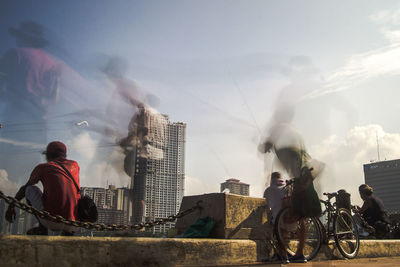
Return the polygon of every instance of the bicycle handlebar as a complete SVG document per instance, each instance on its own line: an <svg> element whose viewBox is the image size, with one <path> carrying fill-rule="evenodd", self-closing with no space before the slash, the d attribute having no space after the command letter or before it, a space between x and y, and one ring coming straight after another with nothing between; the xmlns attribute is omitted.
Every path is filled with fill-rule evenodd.
<svg viewBox="0 0 400 267"><path fill-rule="evenodd" d="M328 198L336 197L338 194L337 192L330 193L326 192L322 194L329 197Z"/></svg>

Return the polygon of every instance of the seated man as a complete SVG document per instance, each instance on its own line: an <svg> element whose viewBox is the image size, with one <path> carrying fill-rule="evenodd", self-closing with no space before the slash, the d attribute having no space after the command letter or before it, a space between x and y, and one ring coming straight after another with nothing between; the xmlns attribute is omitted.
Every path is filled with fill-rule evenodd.
<svg viewBox="0 0 400 267"><path fill-rule="evenodd" d="M286 193L285 182L282 178L281 180L281 174L278 172L273 172L271 175L270 185L264 192L264 197L267 201L268 210L271 215L272 219L272 223L274 223L277 216L282 207L282 199L284 198Z"/></svg>
<svg viewBox="0 0 400 267"><path fill-rule="evenodd" d="M68 220L77 220L77 205L80 195L72 180L72 177L79 188L79 167L76 161L66 159L67 147L61 142L56 141L48 144L45 152L47 163L40 164L34 168L28 181L25 185L20 188L15 197L18 201L25 197L30 205L39 210L47 211L52 215L59 215ZM38 218L39 222L39 226L26 231L28 235L48 235L48 229L54 231L62 231L62 235L72 235L75 227ZM14 205L10 205L6 213L6 218L11 224L15 219L16 213ZM43 194L36 184L40 181L43 186Z"/></svg>
<svg viewBox="0 0 400 267"><path fill-rule="evenodd" d="M270 186L266 188L263 195L266 200L267 204L268 219L274 224L276 219L279 212L282 208L282 203L288 189L285 187L286 183L282 178L281 180L281 174L278 172L273 172L271 175ZM289 262L286 255L285 248L278 243L278 254L273 255L273 259L281 260L285 263Z"/></svg>
<svg viewBox="0 0 400 267"><path fill-rule="evenodd" d="M364 202L362 207L359 210L359 211L366 222L375 229L376 237L380 238L385 237L383 236L390 231L389 227L390 221L388 216L384 208L382 200L374 195L373 194L373 188L366 184L361 184L359 190L360 196Z"/></svg>

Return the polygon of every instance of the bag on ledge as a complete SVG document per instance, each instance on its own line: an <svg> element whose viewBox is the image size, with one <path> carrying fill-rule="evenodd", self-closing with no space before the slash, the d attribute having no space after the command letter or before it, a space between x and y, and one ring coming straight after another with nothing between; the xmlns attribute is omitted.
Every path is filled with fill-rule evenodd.
<svg viewBox="0 0 400 267"><path fill-rule="evenodd" d="M90 197L85 195L78 200L77 210L78 208L78 215L79 221L86 222L96 222L98 218L98 213L97 208L94 202Z"/></svg>

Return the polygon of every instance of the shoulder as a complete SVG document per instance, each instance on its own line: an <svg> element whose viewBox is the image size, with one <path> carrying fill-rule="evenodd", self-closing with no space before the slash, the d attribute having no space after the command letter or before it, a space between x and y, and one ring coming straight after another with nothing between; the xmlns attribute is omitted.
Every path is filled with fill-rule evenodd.
<svg viewBox="0 0 400 267"><path fill-rule="evenodd" d="M264 195L263 193L264 197L269 193L271 189L270 190L270 186L268 187L264 190Z"/></svg>
<svg viewBox="0 0 400 267"><path fill-rule="evenodd" d="M34 170L40 170L48 168L55 164L53 164L50 162L46 163L42 163L37 165Z"/></svg>
<svg viewBox="0 0 400 267"><path fill-rule="evenodd" d="M71 165L75 165L75 166L79 167L79 165L76 161L72 160L67 160Z"/></svg>

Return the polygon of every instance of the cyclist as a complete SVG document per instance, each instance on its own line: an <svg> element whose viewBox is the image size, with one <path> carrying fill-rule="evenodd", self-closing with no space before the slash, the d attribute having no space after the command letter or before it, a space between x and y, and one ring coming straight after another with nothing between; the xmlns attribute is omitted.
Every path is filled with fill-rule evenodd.
<svg viewBox="0 0 400 267"><path fill-rule="evenodd" d="M305 149L303 140L300 134L294 128L291 124L294 116L294 106L286 104L281 104L274 114L274 124L270 131L269 137L264 142L260 144L258 148L261 153L269 152L273 149L279 161L290 177L295 179L292 197L292 204L294 216L299 220L299 241L296 253L288 260L291 262L307 262L303 252L304 248L306 230L304 218L318 216L322 213L319 198L314 188L313 183L314 178L310 170L307 166L311 159ZM281 255L283 259L287 255Z"/></svg>
<svg viewBox="0 0 400 267"><path fill-rule="evenodd" d="M390 221L381 199L377 197L373 194L373 188L366 184L359 185L359 190L360 196L364 202L363 205L359 210L363 217L366 222L375 229L376 237L383 238L390 230L390 226L389 228Z"/></svg>

